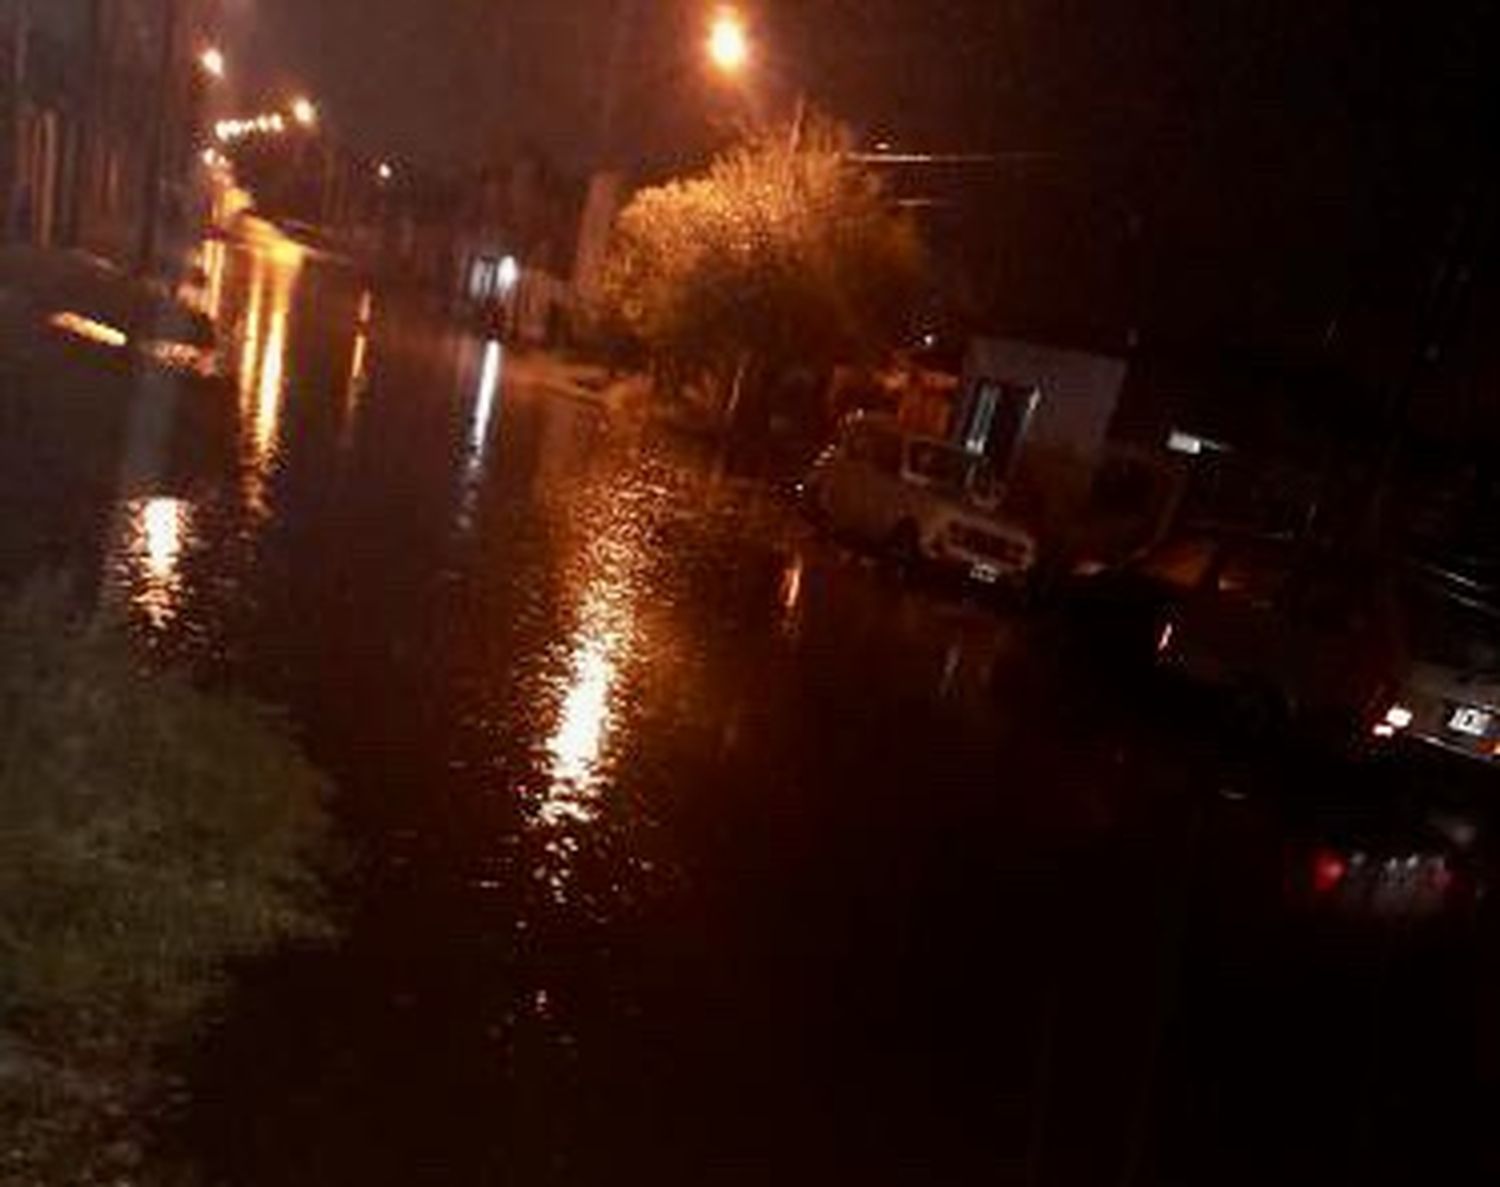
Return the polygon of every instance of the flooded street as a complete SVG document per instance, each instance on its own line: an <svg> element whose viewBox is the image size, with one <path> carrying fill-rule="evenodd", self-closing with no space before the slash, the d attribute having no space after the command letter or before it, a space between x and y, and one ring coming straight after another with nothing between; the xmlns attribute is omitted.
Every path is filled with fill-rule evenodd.
<svg viewBox="0 0 1500 1187"><path fill-rule="evenodd" d="M1323 774L1291 763L1245 776L1166 706L1102 679L1059 624L916 589L819 537L775 484L728 474L707 449L620 408L554 390L547 361L477 337L262 228L247 243L207 247L203 304L222 327L230 380L161 391L169 427L151 464L115 478L5 483L6 513L31 517L7 539L6 578L46 565L104 574L103 589L160 655L284 709L337 790L349 861L336 880L341 939L244 969L220 1017L186 1059L191 1096L168 1139L203 1162L210 1182L239 1185L864 1182L1065 1184L1414 1182L1481 1165L1494 1064L1487 914L1390 908L1330 921L1293 901L1289 868L1346 841L1283 800ZM1395 825L1404 853L1422 846L1419 810ZM64 448L10 433L5 458Z"/></svg>

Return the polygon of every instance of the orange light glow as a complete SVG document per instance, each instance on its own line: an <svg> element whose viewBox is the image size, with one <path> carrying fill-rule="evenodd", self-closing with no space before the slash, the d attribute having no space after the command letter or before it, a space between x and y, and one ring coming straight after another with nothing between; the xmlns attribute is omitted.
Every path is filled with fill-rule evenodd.
<svg viewBox="0 0 1500 1187"><path fill-rule="evenodd" d="M738 74L747 67L750 56L750 40L744 21L740 14L731 9L724 9L717 14L711 27L708 42L708 51L710 59L716 68L726 74Z"/></svg>
<svg viewBox="0 0 1500 1187"><path fill-rule="evenodd" d="M281 415L284 401L292 304L303 260L303 251L268 224L250 223L247 232L251 247L248 301L240 352L239 383L246 502L255 512L265 512L267 479L278 458Z"/></svg>
<svg viewBox="0 0 1500 1187"><path fill-rule="evenodd" d="M641 559L631 540L605 538L580 557L580 571L587 574L577 608L577 625L568 647L566 675L555 687L558 695L556 724L548 742L550 787L539 807L539 823L549 826L589 824L598 818L606 781L607 750L615 720L617 688L635 640L634 569Z"/></svg>
<svg viewBox="0 0 1500 1187"><path fill-rule="evenodd" d="M357 396L365 383L369 341L365 333L358 333L355 338L351 362L349 382L349 391L352 396Z"/></svg>
<svg viewBox="0 0 1500 1187"><path fill-rule="evenodd" d="M200 311L217 323L221 315L225 275L227 263L227 246L222 240L208 240L203 247L203 265L207 280L203 290L203 301Z"/></svg>
<svg viewBox="0 0 1500 1187"><path fill-rule="evenodd" d="M543 821L554 824L569 820L585 824L596 816L591 794L610 720L609 697L617 672L609 656L609 640L593 639L584 644L574 656L572 676L561 705L558 724L548 743L554 791L542 808Z"/></svg>
<svg viewBox="0 0 1500 1187"><path fill-rule="evenodd" d="M260 378L257 386L254 425L254 438L257 457L268 460L273 450L279 426L284 379L290 314L289 291L284 295L278 290L272 293L273 306L270 316L269 326L260 360Z"/></svg>
<svg viewBox="0 0 1500 1187"><path fill-rule="evenodd" d="M128 346L129 338L124 332L106 324L73 312L58 312L49 319L49 325L56 329L94 343L118 349Z"/></svg>
<svg viewBox="0 0 1500 1187"><path fill-rule="evenodd" d="M179 499L158 497L140 501L130 507L131 534L128 555L128 569L133 590L132 602L156 629L162 629L177 616L182 596L181 562L189 529L190 507Z"/></svg>

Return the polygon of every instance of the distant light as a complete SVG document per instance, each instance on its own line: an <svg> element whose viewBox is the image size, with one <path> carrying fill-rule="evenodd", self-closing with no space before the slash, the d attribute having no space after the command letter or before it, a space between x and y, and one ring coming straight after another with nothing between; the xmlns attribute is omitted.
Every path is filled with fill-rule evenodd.
<svg viewBox="0 0 1500 1187"><path fill-rule="evenodd" d="M717 14L711 27L708 45L709 56L716 68L727 74L738 74L749 64L750 46L748 33L742 17L733 9L724 9Z"/></svg>
<svg viewBox="0 0 1500 1187"><path fill-rule="evenodd" d="M937 345L938 339L937 334L929 332L923 335L922 342L923 347L930 350Z"/></svg>
<svg viewBox="0 0 1500 1187"><path fill-rule="evenodd" d="M378 165L376 171L379 180L383 183L388 183L394 178L394 169L390 163L382 161Z"/></svg>
<svg viewBox="0 0 1500 1187"><path fill-rule="evenodd" d="M1173 452L1190 456L1197 456L1202 454L1204 450L1204 443L1202 439L1193 435L1173 430L1168 439L1168 449Z"/></svg>
<svg viewBox="0 0 1500 1187"><path fill-rule="evenodd" d="M199 63L204 72L216 79L223 79L226 74L226 60L222 51L215 47L209 47L202 52L199 57Z"/></svg>
<svg viewBox="0 0 1500 1187"><path fill-rule="evenodd" d="M515 257L507 255L500 261L497 278L501 294L509 294L514 288L520 278L520 269Z"/></svg>
<svg viewBox="0 0 1500 1187"><path fill-rule="evenodd" d="M1158 655L1164 655L1169 652L1173 645L1175 634L1175 623L1167 622L1162 628L1158 636L1156 648Z"/></svg>
<svg viewBox="0 0 1500 1187"><path fill-rule="evenodd" d="M1169 451L1188 456L1199 456L1208 452L1224 453L1230 451L1226 445L1197 435L1174 429L1169 435L1167 445Z"/></svg>
<svg viewBox="0 0 1500 1187"><path fill-rule="evenodd" d="M129 341L128 336L116 328L74 312L58 312L49 319L49 324L54 328L91 342L117 349L126 347Z"/></svg>
<svg viewBox="0 0 1500 1187"><path fill-rule="evenodd" d="M290 109L293 117L299 125L310 128L316 124L318 119L318 110L315 104L305 97L299 97L293 101Z"/></svg>
<svg viewBox="0 0 1500 1187"><path fill-rule="evenodd" d="M1373 737L1384 739L1389 739L1395 737L1396 729L1388 723L1380 722L1373 727L1372 731Z"/></svg>
<svg viewBox="0 0 1500 1187"><path fill-rule="evenodd" d="M1318 893L1328 893L1335 889L1344 879L1348 871L1347 863L1339 854L1324 849L1315 855L1313 863L1313 886Z"/></svg>
<svg viewBox="0 0 1500 1187"><path fill-rule="evenodd" d="M1410 727L1414 720L1414 715L1412 710L1402 705L1397 704L1390 707L1385 715L1384 721L1395 730L1404 730Z"/></svg>
<svg viewBox="0 0 1500 1187"><path fill-rule="evenodd" d="M286 126L286 122L283 116L278 113L267 117L267 121L270 129L278 133L283 132Z"/></svg>
<svg viewBox="0 0 1500 1187"><path fill-rule="evenodd" d="M880 140L875 143L874 148L876 152L883 153L890 152L893 146L891 142L887 140Z"/></svg>

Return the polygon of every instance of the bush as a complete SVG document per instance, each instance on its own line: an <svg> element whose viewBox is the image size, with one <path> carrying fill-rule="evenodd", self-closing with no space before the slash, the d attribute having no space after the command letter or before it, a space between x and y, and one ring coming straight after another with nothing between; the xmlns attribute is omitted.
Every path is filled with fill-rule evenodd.
<svg viewBox="0 0 1500 1187"><path fill-rule="evenodd" d="M201 691L179 675L159 673L142 661L121 629L76 615L56 586L37 585L0 609L0 1132L46 1134L59 1152L98 1128L98 1113L127 1113L157 1045L184 1032L222 987L229 963L291 938L324 932L316 873L327 838L324 784L274 717L245 701ZM43 1166L50 1154L22 1146L0 1154ZM61 1182L34 1170L15 1182Z"/></svg>

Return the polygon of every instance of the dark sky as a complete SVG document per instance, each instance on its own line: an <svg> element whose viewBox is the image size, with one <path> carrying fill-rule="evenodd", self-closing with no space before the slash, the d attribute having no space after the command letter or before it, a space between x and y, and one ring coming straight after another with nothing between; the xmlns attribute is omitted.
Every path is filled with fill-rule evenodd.
<svg viewBox="0 0 1500 1187"><path fill-rule="evenodd" d="M797 88L855 124L934 146L1074 147L1158 138L1231 136L1257 151L1303 142L1308 148L1391 134L1397 124L1452 119L1442 105L1468 102L1481 67L1481 0L1448 0L1428 5L1360 0L755 0L743 6L757 22L761 57L751 96L765 110L787 109ZM586 157L605 83L615 11L633 7L631 55L620 79L622 134L629 148L661 153L706 139L705 125L729 100L705 79L698 50L712 0L226 0L239 25L238 45L261 81L319 92L338 124L370 147L431 158L475 153L497 136L534 140L562 156Z"/></svg>
<svg viewBox="0 0 1500 1187"><path fill-rule="evenodd" d="M740 96L707 78L702 41L715 0L225 0L239 28L231 45L272 93L305 87L321 98L334 130L371 152L432 161L479 160L531 142L574 170L592 162L617 13L628 16L614 151L653 170L693 161L722 137L731 117L787 115L799 90L867 136L918 149L1041 150L1057 154L1054 174L1025 181L996 174L993 211L983 187L968 184L964 253L991 234L992 284L1035 290L1058 320L1093 316L1113 299L1135 311L1156 301L1185 333L1221 338L1260 323L1250 338L1315 344L1332 317L1383 283L1402 301L1421 285L1457 194L1486 174L1492 146L1494 0L801 0L742 0L756 28L757 69ZM1150 247L1150 267L1121 262L1120 228L1140 210Z"/></svg>
<svg viewBox="0 0 1500 1187"><path fill-rule="evenodd" d="M741 99L710 81L702 67L701 44L713 0L227 0L236 23L236 46L262 83L315 90L347 133L372 147L428 157L452 157L478 151L496 136L533 139L563 157L586 157L597 125L619 10L627 9L628 50L619 80L620 135L625 149L661 158L708 143L716 118L744 107L771 114L789 110L802 87L816 103L859 125L943 145L1026 136L1077 91L1059 68L1067 36L1054 4L927 0L766 0L742 5L757 26L757 71ZM1082 21L1078 48L1086 49L1090 25Z"/></svg>

